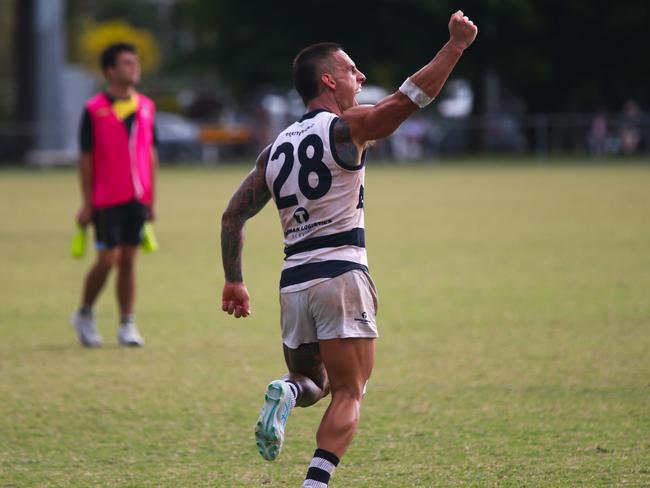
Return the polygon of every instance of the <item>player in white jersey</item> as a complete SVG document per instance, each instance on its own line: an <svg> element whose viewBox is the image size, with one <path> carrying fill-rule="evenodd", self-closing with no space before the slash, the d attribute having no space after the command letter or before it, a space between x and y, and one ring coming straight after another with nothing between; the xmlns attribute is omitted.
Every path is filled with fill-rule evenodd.
<svg viewBox="0 0 650 488"><path fill-rule="evenodd" d="M308 113L281 133L270 148L270 158L267 164L265 178L277 206L284 234L285 262L280 283L281 292L286 293L302 290L354 269L368 270L364 242L363 186L365 170L363 161L359 164L349 164L339 158L331 134L339 119L335 114L323 109L317 109ZM301 344L287 344L294 348Z"/></svg>
<svg viewBox="0 0 650 488"><path fill-rule="evenodd" d="M301 119L280 133L274 143L261 152L255 166L232 197L222 218L222 256L226 282L222 294L222 309L238 318L250 315L250 298L242 277L241 260L244 222L256 214L272 197L277 207L285 238L285 261L280 281L281 318L284 354L289 373L268 385L263 406L255 430L258 449L266 460L275 460L282 446L287 419L295 406L309 407L331 392L331 402L324 415L316 435L317 447L302 487L326 488L333 471L354 437L358 424L362 397L374 365L376 329L375 318L377 305L375 288L368 273L364 233L364 177L365 149L370 142L390 135L409 116L432 101L438 94L463 52L476 39L477 27L460 10L452 15L449 23L450 39L430 62L406 80L397 91L373 106L359 106L355 98L366 78L337 43L321 43L302 49L293 62L293 82L308 110Z"/></svg>

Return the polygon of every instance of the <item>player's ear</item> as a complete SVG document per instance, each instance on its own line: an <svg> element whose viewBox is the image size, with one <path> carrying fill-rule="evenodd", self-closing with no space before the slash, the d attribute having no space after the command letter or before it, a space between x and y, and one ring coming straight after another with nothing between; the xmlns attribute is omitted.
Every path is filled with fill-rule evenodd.
<svg viewBox="0 0 650 488"><path fill-rule="evenodd" d="M103 70L103 75L106 80L110 80L112 77L114 73L114 71L113 67L109 66Z"/></svg>
<svg viewBox="0 0 650 488"><path fill-rule="evenodd" d="M332 76L328 73L323 73L321 76L321 82L327 87L331 89L334 89L336 85L336 82Z"/></svg>

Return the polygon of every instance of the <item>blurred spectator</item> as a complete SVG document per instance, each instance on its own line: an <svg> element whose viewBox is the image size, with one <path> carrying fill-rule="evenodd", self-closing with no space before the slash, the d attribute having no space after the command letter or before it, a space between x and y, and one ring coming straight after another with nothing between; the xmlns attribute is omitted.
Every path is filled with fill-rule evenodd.
<svg viewBox="0 0 650 488"><path fill-rule="evenodd" d="M254 130L253 137L253 141L255 145L255 151L258 153L262 151L265 147L273 141L272 137L271 128L270 116L268 111L264 109L261 105L256 105L252 113Z"/></svg>
<svg viewBox="0 0 650 488"><path fill-rule="evenodd" d="M621 153L625 155L635 153L639 150L641 143L641 112L637 103L632 100L628 100L624 105L620 125L620 147Z"/></svg>
<svg viewBox="0 0 650 488"><path fill-rule="evenodd" d="M484 133L486 137L485 148L490 151L505 152L521 152L526 150L527 142L522 125L518 118L515 114L508 112L492 113L485 117L485 131Z"/></svg>
<svg viewBox="0 0 650 488"><path fill-rule="evenodd" d="M389 139L390 145L390 152L386 153L390 157L394 157L399 160L414 160L426 158L438 158L440 151L440 145L443 138L443 133L440 127L430 119L423 117L422 115L416 114L402 124Z"/></svg>
<svg viewBox="0 0 650 488"><path fill-rule="evenodd" d="M605 113L601 112L597 112L592 120L590 128L587 137L589 152L592 156L603 156L607 154L609 147L609 132L607 120Z"/></svg>
<svg viewBox="0 0 650 488"><path fill-rule="evenodd" d="M403 123L395 132L392 138L393 150L394 154L398 159L405 160L410 160L421 159L424 155L425 143L428 129L426 121L420 115L415 115Z"/></svg>

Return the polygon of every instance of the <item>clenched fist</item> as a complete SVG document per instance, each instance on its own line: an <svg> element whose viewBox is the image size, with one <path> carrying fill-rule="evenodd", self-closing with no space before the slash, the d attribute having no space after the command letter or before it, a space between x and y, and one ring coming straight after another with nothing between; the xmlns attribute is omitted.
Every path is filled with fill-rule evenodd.
<svg viewBox="0 0 650 488"><path fill-rule="evenodd" d="M478 29L476 25L460 10L451 15L450 22L449 21L450 41L454 44L464 50L472 44L477 35Z"/></svg>

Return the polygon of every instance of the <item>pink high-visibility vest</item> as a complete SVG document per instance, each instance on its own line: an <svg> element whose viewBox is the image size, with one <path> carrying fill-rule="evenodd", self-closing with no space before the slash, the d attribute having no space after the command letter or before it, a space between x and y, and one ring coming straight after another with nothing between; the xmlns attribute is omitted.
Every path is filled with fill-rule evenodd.
<svg viewBox="0 0 650 488"><path fill-rule="evenodd" d="M152 166L153 127L155 114L155 104L148 98L138 93L138 105L130 136L124 123L113 112L111 103L105 93L99 93L88 101L86 105L91 118L93 143L92 148L93 173L92 192L94 208L102 208L137 200L147 205L151 204L153 195Z"/></svg>

